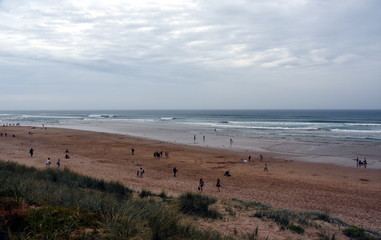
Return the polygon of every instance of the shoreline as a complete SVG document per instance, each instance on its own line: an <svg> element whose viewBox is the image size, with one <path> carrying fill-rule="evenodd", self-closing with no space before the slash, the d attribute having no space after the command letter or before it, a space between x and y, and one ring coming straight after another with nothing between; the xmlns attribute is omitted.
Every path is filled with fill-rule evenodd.
<svg viewBox="0 0 381 240"><path fill-rule="evenodd" d="M381 171L378 169L346 167L329 164L294 161L276 153L266 152L263 162L258 161L258 157L261 152L254 152L253 161L249 163L244 163L239 160L248 156L246 151L227 149L220 149L160 141L124 135L48 127L46 130L39 127L6 127L9 136L0 138L0 159L13 161L40 168L44 168L46 158L51 157L53 163L51 167L55 167L55 162L59 157L62 161L62 167L70 169L81 174L103 179L117 181L135 190L145 189L158 193L162 191L175 196L187 191L197 192L198 179L202 177L207 185L203 193L221 199L230 199L235 198L247 201L256 201L271 205L275 207L299 210L321 211L338 217L352 224L381 231L381 207L379 203L381 196ZM155 159L152 154L156 151L168 151L170 158ZM136 172L140 167L144 168L146 174L144 178L137 177ZM221 179L221 192L216 192L215 183L217 178ZM179 170L177 178L172 177L173 166ZM71 159L64 159L65 149L69 149ZM232 172L232 177L224 177L223 173L228 169ZM35 155L31 158L28 153L31 146L35 151ZM269 166L269 172L264 172L263 166L266 162ZM131 154L131 148L135 148L135 155ZM0 132L4 132L4 128L0 128ZM17 137L10 137L13 133ZM27 133L32 130L32 135Z"/></svg>
<svg viewBox="0 0 381 240"><path fill-rule="evenodd" d="M356 162L352 161L358 157L361 160L367 158L367 168L381 169L381 144L374 144L348 141L340 142L336 140L332 142L306 141L283 139L276 139L266 138L259 136L255 138L227 136L217 130L212 130L209 128L199 128L195 129L193 126L171 126L151 123L115 122L90 121L79 124L60 124L50 125L54 127L89 131L118 134L137 137L177 144L184 144L192 146L207 147L237 151L246 151L250 156L250 152L276 153L292 160L304 162L326 163L341 166L351 167L356 166ZM233 139L233 144L231 147L228 139ZM192 137L196 135L196 142ZM204 136L206 136L206 140L202 141ZM183 130L178 130L183 127Z"/></svg>

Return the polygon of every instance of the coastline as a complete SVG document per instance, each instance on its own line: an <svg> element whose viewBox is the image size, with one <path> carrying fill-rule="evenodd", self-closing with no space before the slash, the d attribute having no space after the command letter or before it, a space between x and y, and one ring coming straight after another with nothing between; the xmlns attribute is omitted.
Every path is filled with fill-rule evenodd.
<svg viewBox="0 0 381 240"><path fill-rule="evenodd" d="M162 191L175 196L187 191L197 192L198 178L204 178L206 185L204 193L221 199L230 199L235 198L247 201L256 201L271 205L275 207L299 210L321 211L338 217L350 223L380 231L381 221L381 207L379 203L381 196L381 171L376 169L336 166L338 165L294 161L276 153L253 152L251 163L243 163L239 159L247 157L247 151L197 146L171 143L149 139L124 135L48 127L46 130L40 127L2 127L1 132L7 131L9 136L0 138L1 148L0 159L6 161L13 161L44 169L46 157L50 157L55 168L55 161L60 157L63 168L69 168L79 173L102 179L118 181L133 189L138 190L146 189L158 193ZM156 151L167 151L171 154L169 158L155 159L152 154ZM145 178L138 178L135 173L142 166L146 172ZM217 192L214 185L217 178L220 178L222 183L221 192ZM228 169L232 172L232 178L224 177L223 173ZM173 166L179 170L177 178L172 177ZM72 159L64 159L64 153L67 148ZM269 172L263 172L263 166L266 162L269 166ZM30 157L28 152L30 148L34 148L35 152L34 156ZM258 156L262 153L265 157L263 162L258 161ZM135 155L131 154L131 148L135 148ZM10 137L13 133L17 137ZM30 130L33 134L27 134Z"/></svg>
<svg viewBox="0 0 381 240"><path fill-rule="evenodd" d="M65 124L63 123L52 125L54 127L80 130L109 133L139 137L171 143L213 148L237 151L246 151L250 156L250 152L275 153L291 160L303 162L322 163L332 164L340 166L351 167L356 166L356 163L352 161L358 157L361 160L367 157L367 168L381 169L381 144L377 143L373 144L369 143L336 140L329 142L309 140L303 141L278 138L268 138L261 136L250 137L234 136L230 136L224 133L222 129L216 129L208 127L195 127L191 125L171 125L164 123L143 122L121 121L84 121L77 124ZM231 138L233 140L233 144L228 143ZM205 135L205 141L202 139ZM196 135L196 140L193 139Z"/></svg>

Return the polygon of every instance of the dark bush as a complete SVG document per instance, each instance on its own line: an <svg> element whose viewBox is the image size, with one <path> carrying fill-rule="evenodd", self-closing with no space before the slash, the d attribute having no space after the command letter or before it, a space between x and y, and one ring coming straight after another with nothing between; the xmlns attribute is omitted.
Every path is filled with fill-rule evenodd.
<svg viewBox="0 0 381 240"><path fill-rule="evenodd" d="M140 198L144 198L150 196L151 196L155 195L151 192L147 190L144 190L144 189L140 192L139 196Z"/></svg>
<svg viewBox="0 0 381 240"><path fill-rule="evenodd" d="M213 218L221 218L221 214L214 210L209 210L209 205L210 205L216 202L216 199L203 195L199 194L187 193L183 194L179 197L180 206L180 210L184 213L186 214L197 215L202 217Z"/></svg>
<svg viewBox="0 0 381 240"><path fill-rule="evenodd" d="M376 238L371 237L364 232L366 231L362 228L357 227L355 226L351 226L343 231L344 235L353 239L360 240L372 240Z"/></svg>
<svg viewBox="0 0 381 240"><path fill-rule="evenodd" d="M300 226L294 225L292 224L288 226L288 229L295 232L299 234L303 234L305 230Z"/></svg>

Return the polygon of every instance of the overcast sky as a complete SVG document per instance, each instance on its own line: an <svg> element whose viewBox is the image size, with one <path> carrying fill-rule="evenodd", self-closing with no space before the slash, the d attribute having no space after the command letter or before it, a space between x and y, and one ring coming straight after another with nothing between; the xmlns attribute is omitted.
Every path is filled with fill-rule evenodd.
<svg viewBox="0 0 381 240"><path fill-rule="evenodd" d="M0 0L0 110L93 109L381 109L381 0L376 0L205 0L125 1L119 0Z"/></svg>

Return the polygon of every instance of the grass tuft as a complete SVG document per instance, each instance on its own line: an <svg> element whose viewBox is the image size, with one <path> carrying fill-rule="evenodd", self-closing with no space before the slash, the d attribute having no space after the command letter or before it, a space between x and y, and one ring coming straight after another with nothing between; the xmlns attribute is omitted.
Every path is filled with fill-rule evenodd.
<svg viewBox="0 0 381 240"><path fill-rule="evenodd" d="M180 195L179 200L180 209L183 213L192 215L196 215L201 217L217 219L215 218L222 218L222 215L215 210L213 210L209 209L209 205L210 205L216 202L216 199L204 195L189 193L190 192Z"/></svg>

